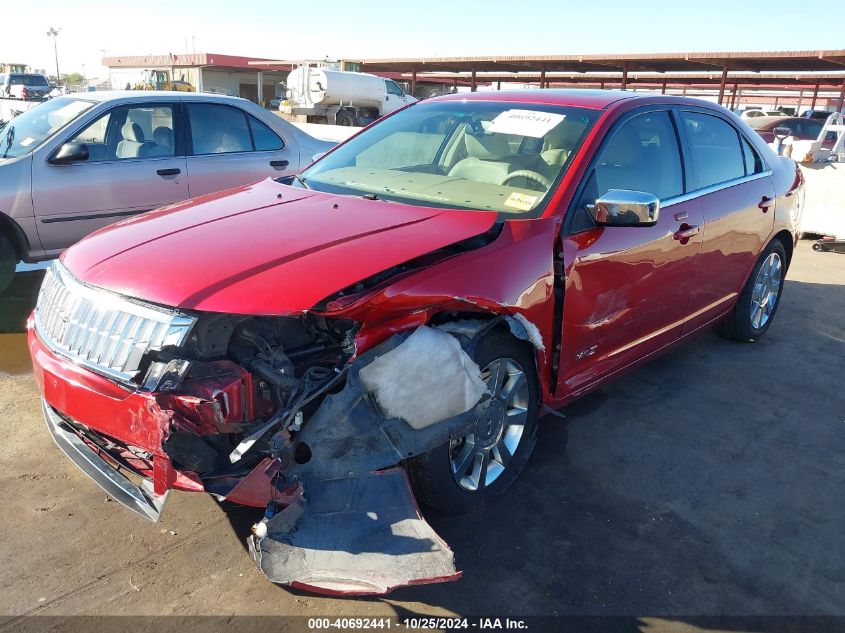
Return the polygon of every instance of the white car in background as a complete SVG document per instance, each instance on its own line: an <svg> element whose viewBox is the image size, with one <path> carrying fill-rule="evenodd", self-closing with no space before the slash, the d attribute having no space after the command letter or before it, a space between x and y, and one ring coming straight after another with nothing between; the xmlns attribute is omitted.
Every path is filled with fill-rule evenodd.
<svg viewBox="0 0 845 633"><path fill-rule="evenodd" d="M785 116L784 112L778 110L774 110L751 108L753 109L746 109L740 113L740 118L745 119L749 119L766 116Z"/></svg>
<svg viewBox="0 0 845 633"><path fill-rule="evenodd" d="M320 140L246 99L200 93L123 91L119 92L92 92L53 98L19 115L0 128L0 291L10 283L18 260L30 262L51 258L89 233L117 221L165 205L273 177L288 177L312 162L313 157L332 148L337 141Z"/></svg>

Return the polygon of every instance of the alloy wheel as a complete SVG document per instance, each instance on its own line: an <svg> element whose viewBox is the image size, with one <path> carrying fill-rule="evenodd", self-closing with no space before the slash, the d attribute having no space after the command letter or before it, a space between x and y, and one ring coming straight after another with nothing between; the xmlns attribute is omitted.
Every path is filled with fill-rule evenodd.
<svg viewBox="0 0 845 633"><path fill-rule="evenodd" d="M530 397L529 383L522 367L514 359L503 358L492 361L482 369L482 378L492 396L490 405L476 421L473 434L450 441L450 465L454 480L464 490L474 492L482 490L498 479L508 466L516 451L522 438L527 420Z"/></svg>
<svg viewBox="0 0 845 633"><path fill-rule="evenodd" d="M782 263L779 254L772 252L763 262L757 274L751 294L751 308L750 317L752 327L757 330L765 326L771 317L777 303L780 289L782 274Z"/></svg>

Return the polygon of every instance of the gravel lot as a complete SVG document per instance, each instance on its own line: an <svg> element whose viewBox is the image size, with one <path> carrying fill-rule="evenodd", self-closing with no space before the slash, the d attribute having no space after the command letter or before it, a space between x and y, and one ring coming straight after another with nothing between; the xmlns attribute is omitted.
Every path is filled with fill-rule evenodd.
<svg viewBox="0 0 845 633"><path fill-rule="evenodd" d="M45 430L21 334L0 334L0 607L3 615L138 614L300 614L304 615L511 614L648 614L667 618L663 622L694 621L693 615L845 614L845 399L842 382L845 359L845 255L812 252L804 240L796 253L777 318L767 336L757 345L732 344L709 333L567 408L567 422L545 418L534 457L510 493L472 516L456 518L427 513L430 522L451 545L465 577L457 583L402 589L382 599L335 599L312 596L271 585L251 563L243 542L257 511L222 505L205 495L173 492L160 525L145 522L110 500L59 452ZM41 273L23 273L0 301L0 329L18 332L32 304ZM0 622L0 630L10 630L23 622L14 618Z"/></svg>

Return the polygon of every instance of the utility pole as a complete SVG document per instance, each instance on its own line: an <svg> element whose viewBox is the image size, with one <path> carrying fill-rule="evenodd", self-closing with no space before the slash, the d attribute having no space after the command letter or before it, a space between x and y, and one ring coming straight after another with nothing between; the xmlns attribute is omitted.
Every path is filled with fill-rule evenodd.
<svg viewBox="0 0 845 633"><path fill-rule="evenodd" d="M56 77L57 85L61 80L59 72L56 37L61 29L57 30L51 26L46 35L53 38L54 46L54 52L56 68Z"/></svg>

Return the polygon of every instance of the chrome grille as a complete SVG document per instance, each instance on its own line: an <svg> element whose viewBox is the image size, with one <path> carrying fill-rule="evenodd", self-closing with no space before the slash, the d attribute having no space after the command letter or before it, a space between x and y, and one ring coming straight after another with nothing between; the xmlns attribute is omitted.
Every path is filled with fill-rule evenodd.
<svg viewBox="0 0 845 633"><path fill-rule="evenodd" d="M146 352L183 344L195 320L162 308L133 302L117 294L85 285L78 281L57 260L46 272L35 309L35 327L38 334L48 347L71 360L96 372L123 382L130 382L138 373L141 360Z"/></svg>

